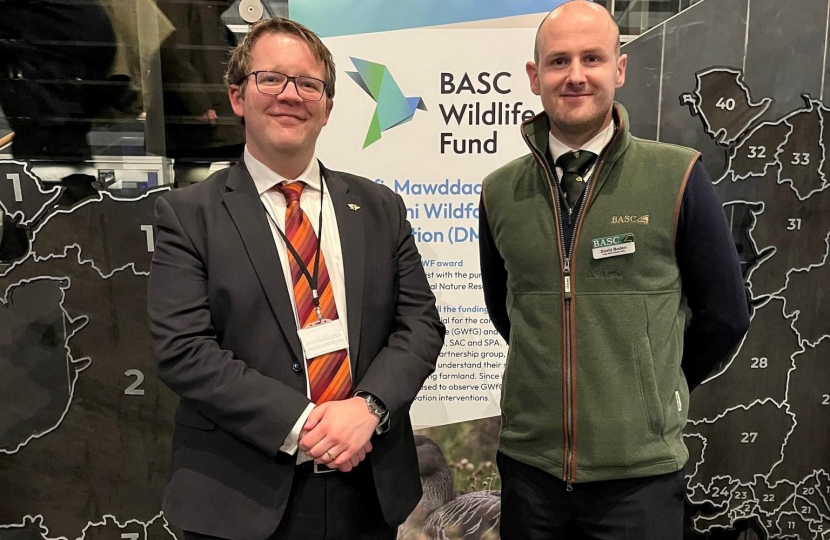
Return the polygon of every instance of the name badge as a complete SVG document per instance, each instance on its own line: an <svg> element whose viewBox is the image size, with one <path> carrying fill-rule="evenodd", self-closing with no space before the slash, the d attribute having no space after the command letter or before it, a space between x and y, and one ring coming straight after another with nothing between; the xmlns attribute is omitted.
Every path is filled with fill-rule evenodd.
<svg viewBox="0 0 830 540"><path fill-rule="evenodd" d="M612 257L630 254L635 252L634 233L624 234L600 238L592 240L592 252L594 260Z"/></svg>
<svg viewBox="0 0 830 540"><path fill-rule="evenodd" d="M298 335L300 339L306 358L312 358L333 352L338 350L347 349L348 345L342 325L339 320L324 320L321 322L309 327L298 330Z"/></svg>

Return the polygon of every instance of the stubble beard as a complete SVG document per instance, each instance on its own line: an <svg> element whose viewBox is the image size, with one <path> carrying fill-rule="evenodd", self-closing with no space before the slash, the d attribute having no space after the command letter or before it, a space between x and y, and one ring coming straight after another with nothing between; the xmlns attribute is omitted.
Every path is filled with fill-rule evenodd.
<svg viewBox="0 0 830 540"><path fill-rule="evenodd" d="M580 110L576 111L562 111L555 108L549 112L549 117L552 124L557 129L564 134L577 135L599 130L604 122L608 111L603 108L600 104L594 102L590 104L591 110L587 111Z"/></svg>

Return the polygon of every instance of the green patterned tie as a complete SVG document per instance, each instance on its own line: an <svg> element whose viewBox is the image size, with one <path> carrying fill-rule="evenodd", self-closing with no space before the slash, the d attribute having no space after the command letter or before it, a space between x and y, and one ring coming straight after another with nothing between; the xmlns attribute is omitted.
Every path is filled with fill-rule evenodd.
<svg viewBox="0 0 830 540"><path fill-rule="evenodd" d="M585 185L583 176L596 157L595 153L579 150L581 151L568 152L560 156L556 161L556 165L561 168L563 172L560 185L564 193L569 210L573 211L576 205L583 193Z"/></svg>

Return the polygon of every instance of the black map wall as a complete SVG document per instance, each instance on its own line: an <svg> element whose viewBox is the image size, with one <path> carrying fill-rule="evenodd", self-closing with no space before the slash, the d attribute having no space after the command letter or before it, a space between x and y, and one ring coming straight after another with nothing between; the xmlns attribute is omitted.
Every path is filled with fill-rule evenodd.
<svg viewBox="0 0 830 540"><path fill-rule="evenodd" d="M686 439L692 455L687 468L689 538L732 539L830 539L830 266L827 262L830 245L830 113L825 95L830 98L827 55L829 5L827 0L705 0L623 47L631 57L626 85L617 96L628 108L634 134L698 148L721 199L740 253L753 304L752 324L746 338L725 368L693 393Z"/></svg>
<svg viewBox="0 0 830 540"><path fill-rule="evenodd" d="M136 199L119 200L106 192L95 193L70 205L63 204L62 187L46 187L22 162L0 160L0 201L7 235L13 228L26 243L20 256L3 254L0 263L0 540L63 538L146 540L175 538L160 511L160 497L165 483L176 398L156 378L146 315L146 286L152 252L153 206L160 190Z"/></svg>

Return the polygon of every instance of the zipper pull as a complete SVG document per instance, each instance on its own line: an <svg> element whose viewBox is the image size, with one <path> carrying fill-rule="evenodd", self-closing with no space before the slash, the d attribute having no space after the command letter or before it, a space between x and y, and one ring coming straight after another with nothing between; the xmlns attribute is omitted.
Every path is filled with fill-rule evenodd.
<svg viewBox="0 0 830 540"><path fill-rule="evenodd" d="M567 300L571 299L571 287L570 264L570 258L566 257L564 260L564 275L563 273L564 281L564 285L565 299Z"/></svg>
<svg viewBox="0 0 830 540"><path fill-rule="evenodd" d="M572 483L569 481L567 481L566 484L566 491L568 492L572 492L573 490Z"/></svg>

